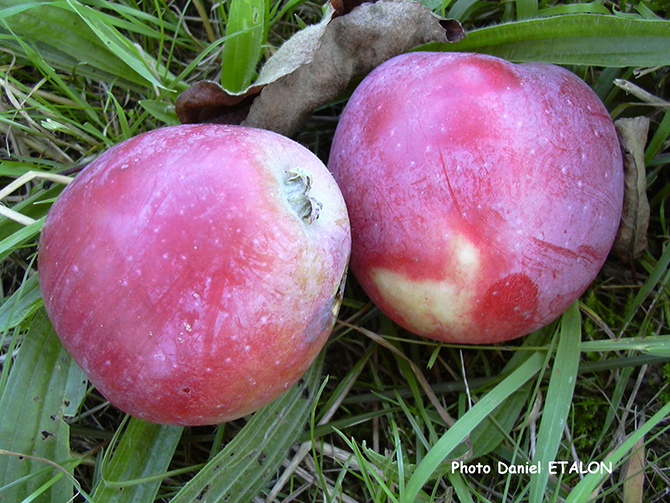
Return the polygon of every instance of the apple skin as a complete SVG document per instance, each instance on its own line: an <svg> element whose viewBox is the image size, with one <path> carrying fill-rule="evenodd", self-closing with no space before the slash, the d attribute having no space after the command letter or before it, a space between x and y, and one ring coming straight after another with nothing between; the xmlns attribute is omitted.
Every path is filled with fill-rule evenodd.
<svg viewBox="0 0 670 503"><path fill-rule="evenodd" d="M353 93L338 124L328 164L347 202L352 228L351 270L373 302L395 322L418 335L450 343L493 343L523 336L553 321L588 287L605 261L619 226L624 187L622 157L615 129L606 109L589 86L569 71L554 65L529 63L517 65L494 57L479 54L417 52L394 57L370 73Z"/></svg>
<svg viewBox="0 0 670 503"><path fill-rule="evenodd" d="M244 416L277 398L299 379L324 345L338 313L350 249L350 229L346 208L339 189L323 163L304 147L275 133L243 127L203 124L168 127L142 134L110 148L81 172L56 200L46 219L39 249L40 283L46 309L60 340L99 391L116 407L134 416L157 423L183 425L216 424ZM311 180L308 196L321 206L318 218L302 218L286 198L301 195L306 187L291 189L296 182ZM303 177L288 176L297 170Z"/></svg>

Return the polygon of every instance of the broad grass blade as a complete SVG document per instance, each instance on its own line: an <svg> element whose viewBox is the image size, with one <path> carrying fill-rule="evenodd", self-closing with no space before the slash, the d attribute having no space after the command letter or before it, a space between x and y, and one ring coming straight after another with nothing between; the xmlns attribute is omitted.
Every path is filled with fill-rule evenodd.
<svg viewBox="0 0 670 503"><path fill-rule="evenodd" d="M5 300L0 308L0 331L13 328L21 323L41 305L41 294L38 279L38 275L35 274L22 283L21 287L11 296Z"/></svg>
<svg viewBox="0 0 670 503"><path fill-rule="evenodd" d="M62 418L69 412L77 409L86 392L87 379L62 346L47 318L45 310L40 310L34 319L19 352L8 381L0 399L0 449L16 453L20 453L62 464L71 461L69 428ZM25 477L23 483L14 485L0 494L2 501L20 501L39 490L42 485L48 485L55 476L62 476L62 472L43 461L0 454L0 488ZM73 497L73 481L62 478L46 489L43 497L50 501L70 501Z"/></svg>
<svg viewBox="0 0 670 503"><path fill-rule="evenodd" d="M554 460L558 451L566 422L570 409L579 366L581 335L581 320L579 311L578 302L574 302L562 317L561 328L553 367L547 392L546 400L538 435L536 453L532 463L540 463L540 471L531 475L530 492L530 503L541 503L545 497L545 491L549 474L549 462Z"/></svg>
<svg viewBox="0 0 670 503"><path fill-rule="evenodd" d="M149 501L154 501L163 479L155 476L166 472L182 434L183 427L154 424L132 417L108 465L102 467L102 479L99 483L93 495L93 500L99 503ZM149 479L147 482L137 483L142 479Z"/></svg>
<svg viewBox="0 0 670 503"><path fill-rule="evenodd" d="M473 451L471 456L479 457L487 454L494 450L505 440L516 423L519 416L527 403L531 389L527 384L511 395L476 427L470 436Z"/></svg>
<svg viewBox="0 0 670 503"><path fill-rule="evenodd" d="M16 250L17 247L34 238L38 235L42 228L45 218L42 218L24 227L5 238L0 241L0 261L4 259Z"/></svg>
<svg viewBox="0 0 670 503"><path fill-rule="evenodd" d="M266 11L267 7L265 0L232 0L226 32L227 39L222 52L222 68L221 85L227 90L233 92L241 91L251 84L261 52L261 48L265 38Z"/></svg>
<svg viewBox="0 0 670 503"><path fill-rule="evenodd" d="M563 5L558 5L544 8L537 12L537 16L550 16L581 13L592 13L609 15L610 11L602 4L596 1L588 3L582 3Z"/></svg>
<svg viewBox="0 0 670 503"><path fill-rule="evenodd" d="M479 1L477 0L456 0L450 10L447 16L448 18L455 19L461 21L466 20L468 11Z"/></svg>
<svg viewBox="0 0 670 503"><path fill-rule="evenodd" d="M152 116L167 125L176 125L180 124L173 107L162 101L154 100L141 100L139 103L142 108Z"/></svg>
<svg viewBox="0 0 670 503"><path fill-rule="evenodd" d="M537 0L515 0L517 15L517 19L527 19L536 17L538 13L538 4Z"/></svg>
<svg viewBox="0 0 670 503"><path fill-rule="evenodd" d="M285 459L290 447L298 438L302 432L311 412L319 385L324 351L299 382L277 400L256 412L251 419L227 446L206 464L192 480L188 482L170 503L211 502L226 501L227 503L251 501L259 492Z"/></svg>
<svg viewBox="0 0 670 503"><path fill-rule="evenodd" d="M539 61L560 64L589 65L611 67L650 67L670 65L670 21L622 18L613 15L570 14L512 22L469 31L464 39L455 43L433 43L422 46L417 50L471 52L486 53L513 61L522 62Z"/></svg>

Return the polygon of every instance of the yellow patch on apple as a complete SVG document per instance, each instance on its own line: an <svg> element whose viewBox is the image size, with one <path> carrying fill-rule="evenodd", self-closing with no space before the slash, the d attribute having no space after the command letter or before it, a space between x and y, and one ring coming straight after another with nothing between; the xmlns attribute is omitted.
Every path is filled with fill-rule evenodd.
<svg viewBox="0 0 670 503"><path fill-rule="evenodd" d="M460 334L468 331L471 326L470 312L474 303L477 279L481 268L480 254L475 245L463 235L451 236L448 255L444 261L443 280L413 280L400 273L384 268L377 268L372 273L372 279L380 295L396 313L403 313L403 320L410 329L419 333L429 333L449 327L451 334Z"/></svg>

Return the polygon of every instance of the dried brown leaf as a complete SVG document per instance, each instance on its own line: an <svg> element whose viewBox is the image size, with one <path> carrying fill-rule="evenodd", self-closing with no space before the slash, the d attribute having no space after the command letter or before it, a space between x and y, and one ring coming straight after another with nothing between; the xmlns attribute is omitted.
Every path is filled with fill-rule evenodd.
<svg viewBox="0 0 670 503"><path fill-rule="evenodd" d="M308 26L296 33L282 45L268 61L264 64L254 85L259 86L268 85L310 63L322 42L323 35L327 31L335 13L333 8L329 5L322 20L317 24Z"/></svg>
<svg viewBox="0 0 670 503"><path fill-rule="evenodd" d="M635 445L631 454L622 471L623 487L623 503L642 503L643 501L645 476L644 469L646 465L645 456L644 440L640 439Z"/></svg>
<svg viewBox="0 0 670 503"><path fill-rule="evenodd" d="M200 81L190 87L179 95L176 105L176 112L179 119L183 124L194 123L213 122L229 124L239 124L244 120L255 97L260 91L260 87L255 86L248 89L241 95L237 95L226 92L218 83L211 81Z"/></svg>
<svg viewBox="0 0 670 503"><path fill-rule="evenodd" d="M647 232L650 215L650 209L646 192L646 172L644 158L644 153L649 127L649 119L645 117L618 119L615 124L621 142L624 158L625 182L624 202L621 222L613 248L614 254L623 261L631 263L643 252L647 245Z"/></svg>
<svg viewBox="0 0 670 503"><path fill-rule="evenodd" d="M178 97L177 113L181 121L207 121L224 122L240 103L231 98L244 97L244 105L250 104L248 116L241 124L274 131L291 137L317 108L332 100L345 90L352 79L366 74L384 61L424 43L455 41L464 37L464 31L457 21L440 19L420 3L406 0L380 0L374 3L368 2L355 6L355 2L340 2L344 9L352 8L351 12L334 18L335 8L330 4L322 21L295 34L264 65L254 86L239 95L230 94L215 83L209 82L201 95L193 91L194 96ZM223 120L218 114L223 111Z"/></svg>

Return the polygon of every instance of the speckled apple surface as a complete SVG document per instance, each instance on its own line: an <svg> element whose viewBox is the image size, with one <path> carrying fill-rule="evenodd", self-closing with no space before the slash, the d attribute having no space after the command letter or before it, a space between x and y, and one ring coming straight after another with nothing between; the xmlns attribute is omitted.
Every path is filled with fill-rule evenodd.
<svg viewBox="0 0 670 503"><path fill-rule="evenodd" d="M195 125L164 128L140 135L109 149L78 175L55 202L44 225L39 252L39 276L46 310L64 345L97 388L113 405L135 416L158 423L189 425L221 423L245 415L278 397L304 373L323 346L336 318L350 247L350 233L347 212L340 191L324 165L311 152L291 140L267 131L223 125Z"/></svg>
<svg viewBox="0 0 670 503"><path fill-rule="evenodd" d="M547 64L514 64L486 55L418 52L399 56L378 67L358 86L341 116L328 162L348 205L352 228L352 271L373 301L396 322L416 334L447 342L484 343L503 341L522 336L554 320L588 287L606 259L619 225L623 194L623 169L619 142L606 108L586 83L565 69Z"/></svg>

